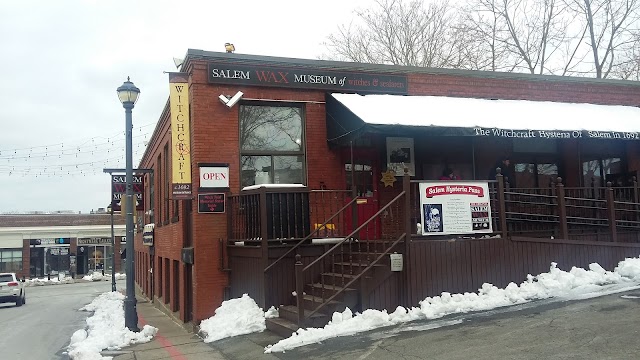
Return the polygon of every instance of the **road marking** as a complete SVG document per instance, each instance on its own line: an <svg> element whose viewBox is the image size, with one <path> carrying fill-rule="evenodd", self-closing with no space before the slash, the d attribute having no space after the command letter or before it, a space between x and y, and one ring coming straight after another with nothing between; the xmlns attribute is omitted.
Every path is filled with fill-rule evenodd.
<svg viewBox="0 0 640 360"><path fill-rule="evenodd" d="M172 359L181 360L187 360L187 358L166 338L160 334L156 334L155 338L170 356ZM143 326L147 324L147 323L141 315L138 315L139 323Z"/></svg>

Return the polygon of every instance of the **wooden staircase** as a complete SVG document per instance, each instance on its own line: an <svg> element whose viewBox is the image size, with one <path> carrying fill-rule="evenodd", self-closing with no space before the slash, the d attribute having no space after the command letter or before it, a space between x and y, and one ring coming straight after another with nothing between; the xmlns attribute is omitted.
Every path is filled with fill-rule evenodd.
<svg viewBox="0 0 640 360"><path fill-rule="evenodd" d="M349 252L336 257L336 261L328 267L326 272L320 273L315 282L304 284L303 303L305 314L305 320L304 327L323 327L330 321L334 312L341 312L348 308L355 312L362 311L362 290L363 281L373 284L391 274L389 260L385 258L376 264L364 275L358 279L347 288L343 285L348 283L364 270L379 254L363 251L354 250L352 244ZM266 319L266 325L268 329L283 337L288 337L299 329L298 322L298 309L296 305L284 305L279 307L279 318ZM341 292L336 298L330 301L319 310L309 316L310 313L337 292Z"/></svg>

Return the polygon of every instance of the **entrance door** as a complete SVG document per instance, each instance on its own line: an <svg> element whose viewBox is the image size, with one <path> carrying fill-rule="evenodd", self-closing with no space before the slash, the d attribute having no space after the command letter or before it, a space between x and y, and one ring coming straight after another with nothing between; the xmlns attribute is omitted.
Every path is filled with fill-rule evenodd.
<svg viewBox="0 0 640 360"><path fill-rule="evenodd" d="M357 204L357 226L361 225L373 216L379 210L378 193L378 173L377 164L371 158L359 157L354 156L354 166L347 160L344 164L346 188L351 189L354 183L358 197ZM360 240L368 240L379 239L381 232L379 218L370 223L359 232L358 236ZM353 231L352 222L352 212L349 210L345 210L345 223L347 227L346 233L350 233ZM351 201L352 197L348 196L347 201Z"/></svg>

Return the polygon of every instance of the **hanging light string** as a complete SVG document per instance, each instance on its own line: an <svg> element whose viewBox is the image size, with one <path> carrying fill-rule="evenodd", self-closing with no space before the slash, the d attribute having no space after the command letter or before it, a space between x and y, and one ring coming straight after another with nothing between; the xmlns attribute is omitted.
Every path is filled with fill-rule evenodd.
<svg viewBox="0 0 640 360"><path fill-rule="evenodd" d="M77 163L61 164L27 165L16 165L0 164L0 175L12 176L57 177L61 177L77 175L90 175L101 174L104 167L124 167L125 155L122 155ZM138 163L145 149L138 149L132 153L134 159Z"/></svg>
<svg viewBox="0 0 640 360"><path fill-rule="evenodd" d="M124 142L125 132L121 131L108 137L98 136L74 142L63 142L52 144L29 147L18 148L0 149L0 160L10 159L39 158L58 157L75 155L79 152L94 152L113 147L118 140ZM156 124L152 123L139 126L133 130L133 138L139 138L144 137L144 141L148 138L152 131L149 127Z"/></svg>

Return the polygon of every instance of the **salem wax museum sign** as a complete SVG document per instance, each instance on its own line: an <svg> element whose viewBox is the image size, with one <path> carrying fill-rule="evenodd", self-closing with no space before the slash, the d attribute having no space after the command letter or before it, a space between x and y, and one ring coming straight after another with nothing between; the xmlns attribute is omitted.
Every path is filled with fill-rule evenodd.
<svg viewBox="0 0 640 360"><path fill-rule="evenodd" d="M208 63L208 83L267 86L297 88L311 88L327 90L381 93L392 94L407 94L407 79L406 75L379 73L342 71L307 68L290 68L278 66L248 65L233 65L221 63Z"/></svg>

